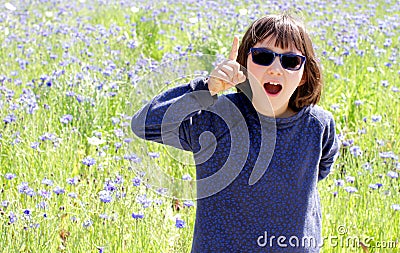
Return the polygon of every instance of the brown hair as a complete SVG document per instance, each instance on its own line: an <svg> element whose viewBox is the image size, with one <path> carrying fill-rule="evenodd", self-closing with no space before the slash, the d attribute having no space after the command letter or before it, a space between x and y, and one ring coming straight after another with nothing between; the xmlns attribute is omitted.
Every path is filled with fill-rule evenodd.
<svg viewBox="0 0 400 253"><path fill-rule="evenodd" d="M298 111L305 106L318 103L321 97L322 81L321 69L314 52L311 40L303 24L298 20L286 13L282 14L276 15L268 15L253 22L246 32L239 47L238 51L237 62L242 66L247 68L247 59L249 50L257 43L271 36L271 38L275 39L275 46L284 49L295 46L306 58L303 75L304 84L298 87L292 95L289 101L289 107L294 110Z"/></svg>

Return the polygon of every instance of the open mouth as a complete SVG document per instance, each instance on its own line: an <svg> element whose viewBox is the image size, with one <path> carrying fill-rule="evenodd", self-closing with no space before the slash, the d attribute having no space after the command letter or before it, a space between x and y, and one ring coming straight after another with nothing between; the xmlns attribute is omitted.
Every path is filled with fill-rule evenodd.
<svg viewBox="0 0 400 253"><path fill-rule="evenodd" d="M280 83L270 82L266 82L268 83L264 83L264 85L263 85L266 92L270 95L277 95L282 89L282 85L278 84Z"/></svg>

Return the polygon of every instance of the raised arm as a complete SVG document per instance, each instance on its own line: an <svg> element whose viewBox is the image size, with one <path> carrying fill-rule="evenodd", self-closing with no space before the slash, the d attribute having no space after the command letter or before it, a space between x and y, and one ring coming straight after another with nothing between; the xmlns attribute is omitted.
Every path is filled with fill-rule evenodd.
<svg viewBox="0 0 400 253"><path fill-rule="evenodd" d="M172 146L183 150L192 151L190 135L190 128L191 122L190 118L196 115L199 111L207 108L213 105L217 99L217 95L212 96L208 88L208 84L204 78L196 78L188 84L172 88L158 95L142 108L132 117L131 126L132 131L140 138Z"/></svg>

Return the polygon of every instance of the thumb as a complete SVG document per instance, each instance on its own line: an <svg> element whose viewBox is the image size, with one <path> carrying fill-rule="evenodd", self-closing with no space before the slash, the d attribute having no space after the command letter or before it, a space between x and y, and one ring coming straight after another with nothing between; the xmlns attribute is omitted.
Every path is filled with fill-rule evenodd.
<svg viewBox="0 0 400 253"><path fill-rule="evenodd" d="M233 42L229 57L229 60L236 60L238 53L238 48L239 40L237 36L234 36Z"/></svg>

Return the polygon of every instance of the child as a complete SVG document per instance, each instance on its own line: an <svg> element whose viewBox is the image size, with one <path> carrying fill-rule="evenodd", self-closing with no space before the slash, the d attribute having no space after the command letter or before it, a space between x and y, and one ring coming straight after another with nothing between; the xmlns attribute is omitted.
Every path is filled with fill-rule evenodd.
<svg viewBox="0 0 400 253"><path fill-rule="evenodd" d="M321 93L321 73L313 49L311 41L302 24L287 14L266 16L254 22L246 32L238 48L238 38L234 39L229 59L217 66L207 79L201 78L194 79L188 84L170 89L157 96L132 117L132 129L135 134L144 139L162 143L193 152L196 165L197 189L197 207L192 252L318 252L323 242L321 235L321 213L317 182L327 176L338 153L339 146L335 133L335 124L331 114L317 106ZM239 92L217 96L218 93L235 86Z"/></svg>

